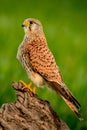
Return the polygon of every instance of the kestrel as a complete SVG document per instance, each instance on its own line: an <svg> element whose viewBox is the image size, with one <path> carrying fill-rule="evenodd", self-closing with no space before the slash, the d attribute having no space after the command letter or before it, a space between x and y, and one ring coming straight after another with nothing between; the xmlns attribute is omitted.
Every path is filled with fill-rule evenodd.
<svg viewBox="0 0 87 130"><path fill-rule="evenodd" d="M22 64L28 75L28 76L33 82L36 86L47 86L51 88L56 91L56 92L59 96L63 98L63 99L70 108L76 115L81 121L82 118L78 111L79 111L80 105L79 103L66 86L63 81L62 77L60 73L60 71L55 61L55 59L52 53L48 47L46 39L44 34L42 25L40 21L36 19L32 18L28 18L23 22L22 26L24 29L25 35L23 40L18 49L17 56L18 59Z"/></svg>

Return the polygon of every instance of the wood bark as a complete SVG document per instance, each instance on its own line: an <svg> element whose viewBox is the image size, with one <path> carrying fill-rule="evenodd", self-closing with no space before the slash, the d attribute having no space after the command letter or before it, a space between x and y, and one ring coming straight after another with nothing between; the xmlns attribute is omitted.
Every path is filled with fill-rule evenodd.
<svg viewBox="0 0 87 130"><path fill-rule="evenodd" d="M0 109L0 130L69 130L69 129L65 122L61 120L57 114L54 111L50 105L48 101L46 101L39 99L37 95L33 93L29 90L27 89L23 89L23 84L19 82L15 82L14 81L13 86L17 91L16 96L17 94L17 100L15 102L11 103L3 104Z"/></svg>

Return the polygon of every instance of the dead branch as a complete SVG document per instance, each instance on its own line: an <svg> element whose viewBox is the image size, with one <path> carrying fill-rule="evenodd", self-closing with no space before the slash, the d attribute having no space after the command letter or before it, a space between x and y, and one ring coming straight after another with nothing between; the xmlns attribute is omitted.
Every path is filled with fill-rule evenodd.
<svg viewBox="0 0 87 130"><path fill-rule="evenodd" d="M39 99L37 95L32 93L32 92L27 89L23 89L23 84L19 82L15 82L14 81L13 86L17 91L17 100L15 102L11 103L3 104L0 110L0 130L69 130L69 129L65 122L62 121L54 111L51 107L49 103L49 102Z"/></svg>

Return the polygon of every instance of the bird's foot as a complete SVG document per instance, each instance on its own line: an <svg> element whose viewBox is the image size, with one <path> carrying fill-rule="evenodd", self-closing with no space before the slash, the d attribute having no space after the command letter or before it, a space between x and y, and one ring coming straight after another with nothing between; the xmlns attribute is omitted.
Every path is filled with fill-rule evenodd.
<svg viewBox="0 0 87 130"><path fill-rule="evenodd" d="M23 84L23 90L26 89L28 89L35 94L36 90L36 87L35 84L33 88L31 88L32 84L32 82L28 83L30 84L27 84L23 81L21 79L19 82Z"/></svg>

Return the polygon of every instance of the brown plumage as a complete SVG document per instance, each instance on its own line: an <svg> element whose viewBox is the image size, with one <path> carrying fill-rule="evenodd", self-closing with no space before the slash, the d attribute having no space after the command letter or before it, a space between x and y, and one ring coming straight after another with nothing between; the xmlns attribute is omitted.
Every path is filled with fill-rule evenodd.
<svg viewBox="0 0 87 130"><path fill-rule="evenodd" d="M24 27L25 34L23 42L21 44L18 49L17 57L20 61L25 69L30 79L32 80L35 85L39 86L46 85L56 91L60 97L62 97L67 104L71 109L77 116L81 121L82 118L78 111L80 107L80 105L76 99L71 93L64 83L58 67L56 64L55 59L48 47L47 43L43 30L41 23L38 20L31 18L25 20L22 26Z"/></svg>

